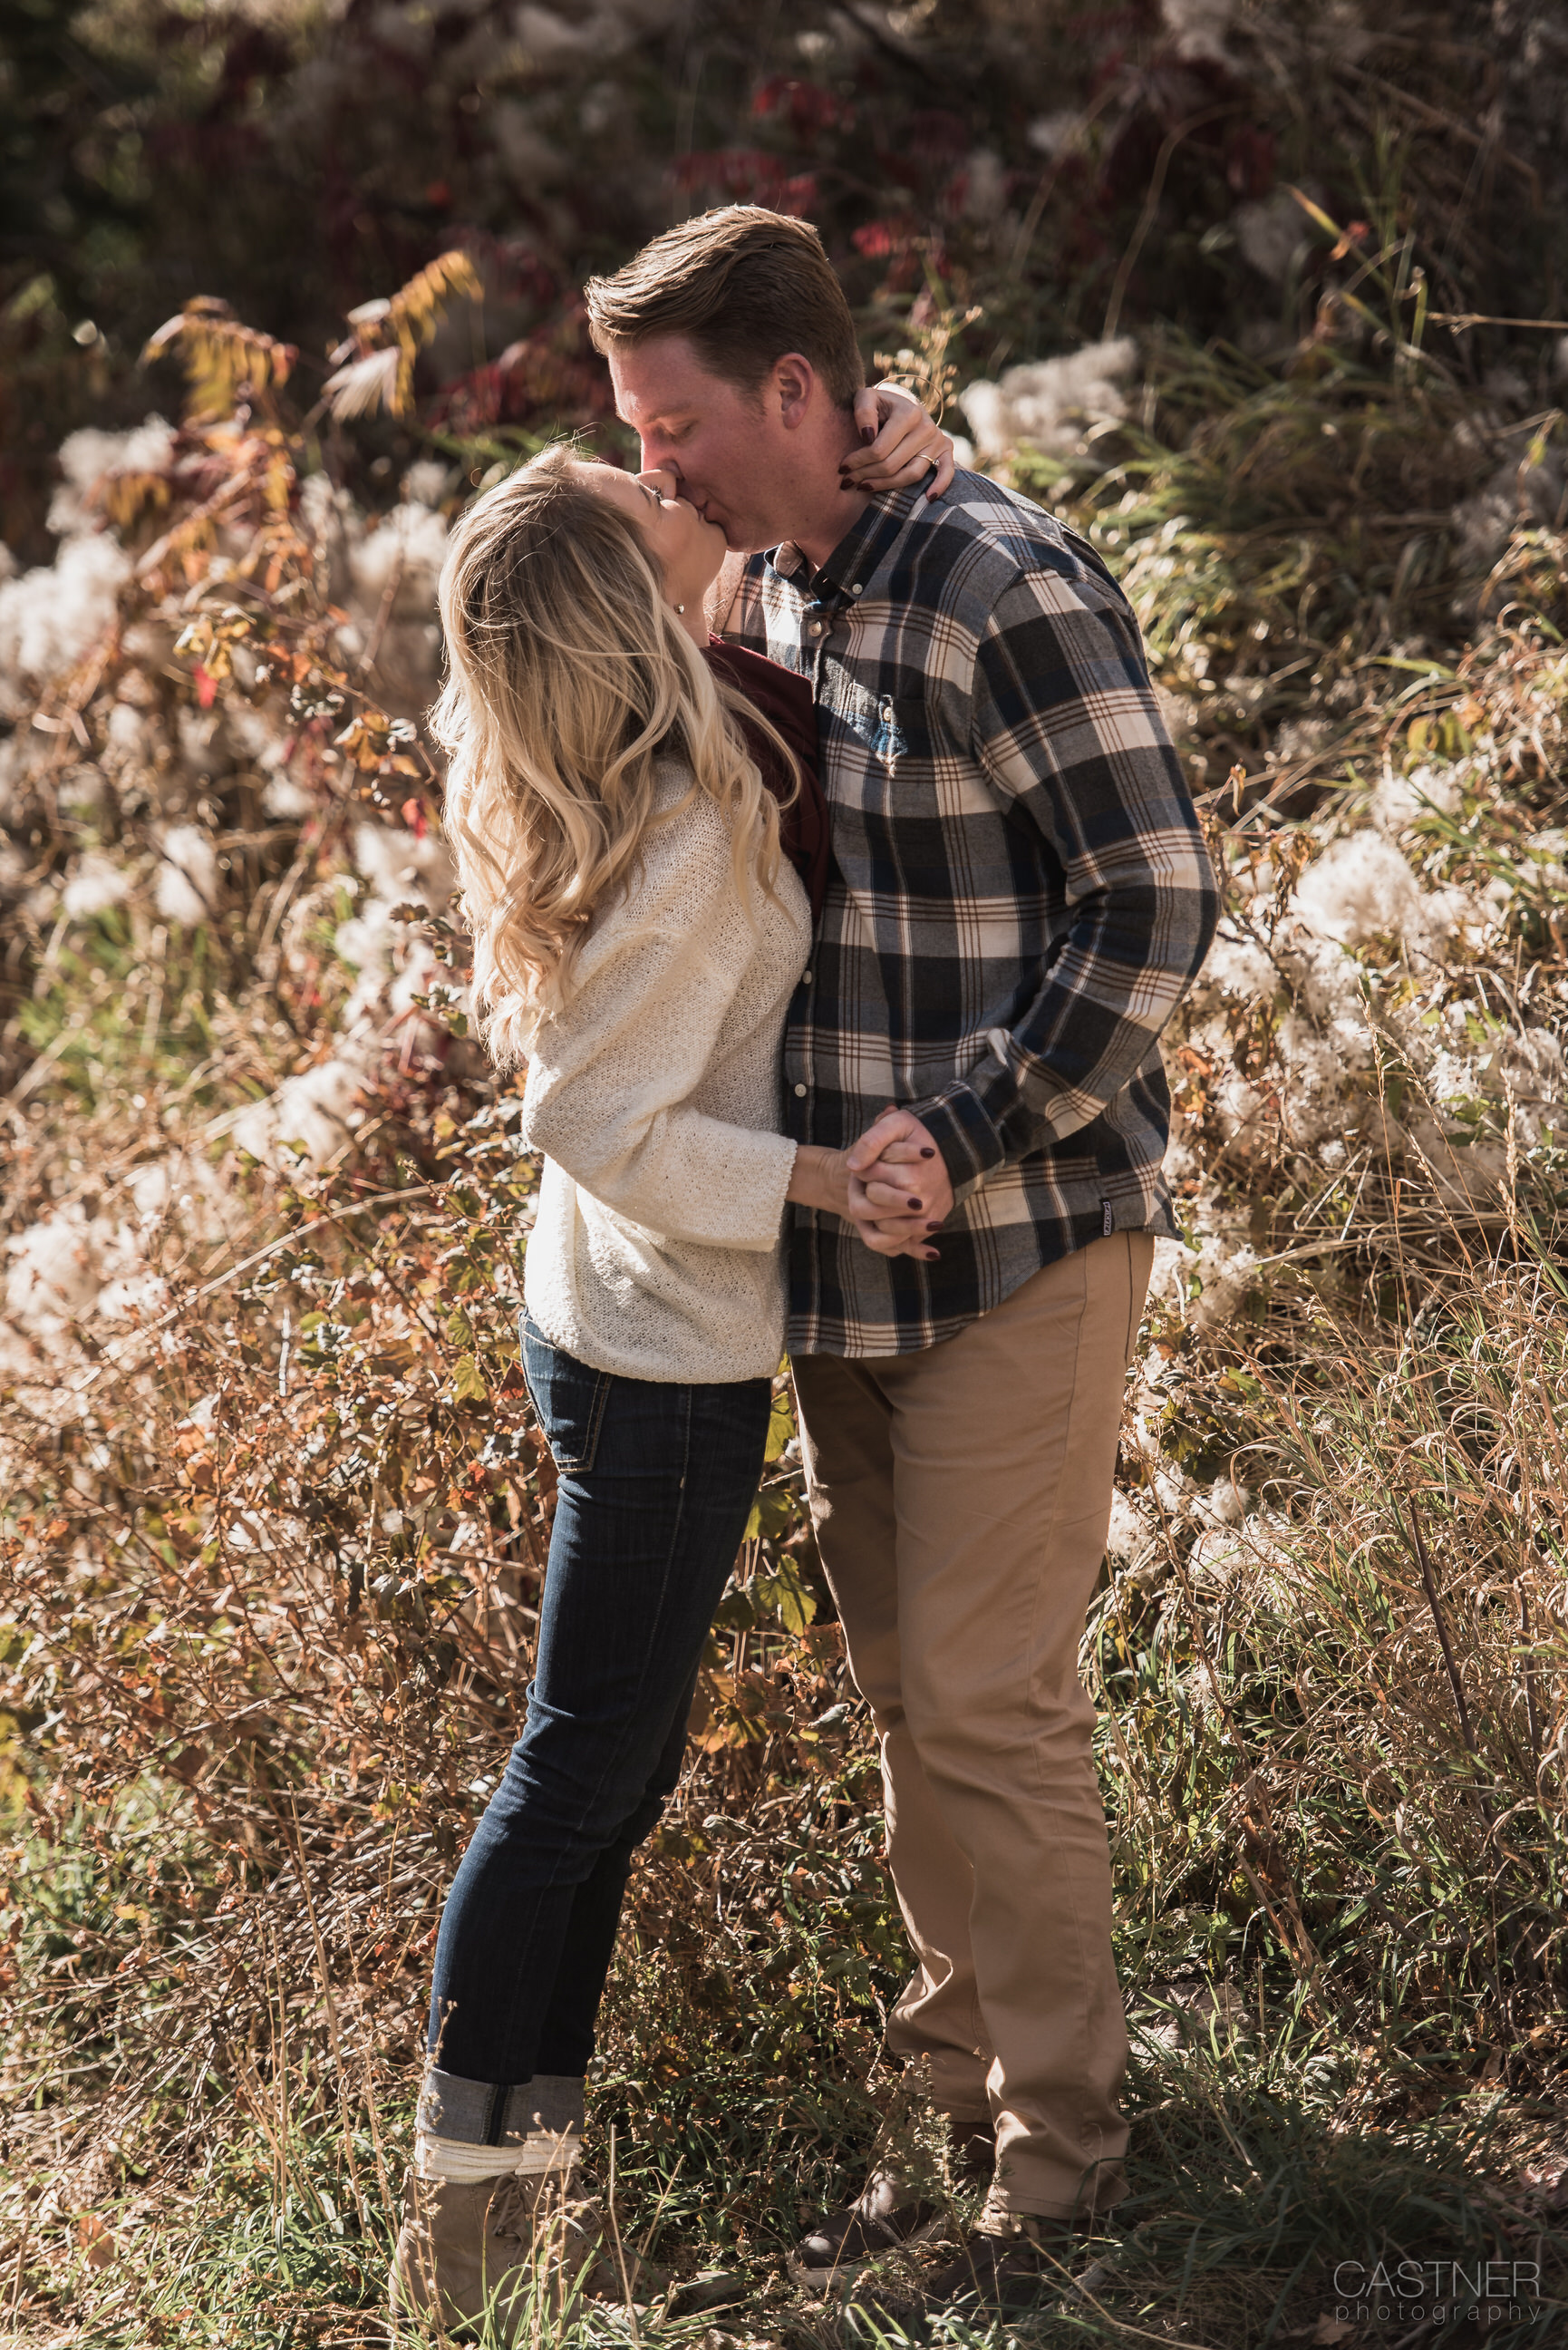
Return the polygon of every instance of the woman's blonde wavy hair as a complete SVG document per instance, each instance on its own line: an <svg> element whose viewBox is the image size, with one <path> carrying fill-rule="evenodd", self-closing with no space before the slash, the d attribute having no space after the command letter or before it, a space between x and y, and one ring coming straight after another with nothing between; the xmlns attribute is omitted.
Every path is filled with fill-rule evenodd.
<svg viewBox="0 0 1568 2350"><path fill-rule="evenodd" d="M706 662L665 601L656 562L633 520L576 477L573 446L554 445L478 498L457 523L438 590L450 676L430 722L449 756L445 826L454 851L473 952L473 1000L479 1034L503 1066L522 1059L536 1023L570 994L573 962L591 919L632 877L649 827L679 811L655 812L655 761L675 755L691 770L691 794L707 793L724 816L732 837L737 889L749 903L752 878L773 896L780 862L779 804L763 785L736 723L740 710L777 743L788 771L794 763L774 730Z"/></svg>

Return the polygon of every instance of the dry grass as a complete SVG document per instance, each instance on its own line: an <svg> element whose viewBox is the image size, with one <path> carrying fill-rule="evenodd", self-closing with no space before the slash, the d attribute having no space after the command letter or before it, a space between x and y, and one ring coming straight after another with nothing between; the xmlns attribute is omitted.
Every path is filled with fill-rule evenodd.
<svg viewBox="0 0 1568 2350"><path fill-rule="evenodd" d="M1546 2345L1563 2330L1564 1753L1563 1166L1542 1046L1524 1100L1527 1032L1562 1029L1568 883L1536 836L1563 818L1558 525L1516 505L1478 570L1452 504L1503 460L1452 384L1327 346L1295 378L1168 350L1145 421L1057 492L1143 600L1188 756L1242 774L1207 800L1228 882L1228 942L1274 976L1195 1012L1170 1041L1181 1103L1178 1201L1197 1243L1249 1236L1228 1318L1202 1254L1151 1305L1122 1451L1122 1501L1143 1532L1114 1552L1089 1632L1135 2045L1135 2197L1092 2279L1014 2331L1047 2344L1337 2342L1335 2267L1383 2259L1535 2263L1538 2297L1488 2338ZM118 906L16 935L5 1221L14 1242L78 1211L104 1251L149 1170L163 1185L135 1261L165 1285L110 1326L86 1309L4 1336L0 1515L7 2172L0 2194L0 2320L21 2340L102 2346L381 2343L380 2283L418 2065L428 1951L451 1863L516 1729L550 1525L553 1472L525 1406L514 1331L535 1171L515 1155L515 1093L493 1086L430 992L391 1019L340 1146L271 1176L231 1146L247 1102L327 1057L353 980L334 948L353 825L424 790L416 742L338 658L325 559L259 495L231 542L191 533L127 595L119 635L54 693L26 786L38 872L109 840L132 874ZM689 2277L720 2264L743 2279L722 2335L839 2345L872 2319L800 2305L778 2259L804 2211L846 2185L879 2133L940 2156L916 2099L873 2062L904 1945L880 1862L876 1759L816 1570L782 1395L767 1487L714 1630L691 1768L635 1880L595 2089L595 2149L624 2226ZM1331 1165L1300 1117L1324 959L1302 934L1294 884L1338 818L1438 761L1459 783L1397 836L1425 895L1501 885L1494 917L1427 953L1391 935L1360 940L1351 982L1366 1041ZM197 815L231 859L211 920L183 931L156 915L155 790L207 695L238 718L288 702L310 813L264 824L254 766L213 759ZM110 769L112 697L130 686L145 720L146 775L86 814L68 790L78 748ZM585 2316L582 2338L703 2335L713 2321L670 2310ZM1445 471L1465 422L1480 436L1461 481ZM1471 1092L1437 1086L1434 1035Z"/></svg>

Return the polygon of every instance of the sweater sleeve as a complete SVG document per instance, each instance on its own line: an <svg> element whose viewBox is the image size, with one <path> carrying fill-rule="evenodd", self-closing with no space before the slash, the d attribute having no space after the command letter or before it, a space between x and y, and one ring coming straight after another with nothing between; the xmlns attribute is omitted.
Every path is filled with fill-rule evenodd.
<svg viewBox="0 0 1568 2350"><path fill-rule="evenodd" d="M796 1145L783 1134L727 1124L691 1106L754 950L755 940L735 890L729 842L715 811L705 804L677 816L650 846L647 871L607 913L581 954L576 986L559 1013L544 1022L531 1044L523 1135L604 1206L665 1240L759 1252L770 1251L778 1241Z"/></svg>

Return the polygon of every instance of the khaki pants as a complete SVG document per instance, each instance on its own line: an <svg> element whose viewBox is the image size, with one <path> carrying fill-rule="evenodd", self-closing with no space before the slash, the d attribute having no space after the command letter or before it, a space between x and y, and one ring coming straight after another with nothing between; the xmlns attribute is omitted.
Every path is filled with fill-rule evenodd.
<svg viewBox="0 0 1568 2350"><path fill-rule="evenodd" d="M994 2199L1011 2210L1069 2218L1119 2199L1127 2131L1116 2104L1127 2048L1111 1946L1111 1888L1105 1814L1090 1751L1094 1710L1077 1675L1077 1648L1105 1548L1124 1382L1154 1256L1151 1235L1120 1232L1046 1266L996 1310L924 1352L862 1360L805 1355L794 1365L811 1504L822 1558L845 1626L852 1673L880 1732L890 1868L919 1966L889 2024L892 2051L928 2061L935 2100L959 2121L994 2120L999 2148Z"/></svg>

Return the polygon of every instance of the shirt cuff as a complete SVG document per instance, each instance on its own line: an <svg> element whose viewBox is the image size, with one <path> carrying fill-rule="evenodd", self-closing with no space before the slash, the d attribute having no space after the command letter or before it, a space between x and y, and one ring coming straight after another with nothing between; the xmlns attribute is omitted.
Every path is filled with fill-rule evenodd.
<svg viewBox="0 0 1568 2350"><path fill-rule="evenodd" d="M957 1080L930 1100L908 1104L908 1109L929 1131L945 1163L956 1205L966 1200L1008 1155L1004 1139L976 1090L966 1080Z"/></svg>

